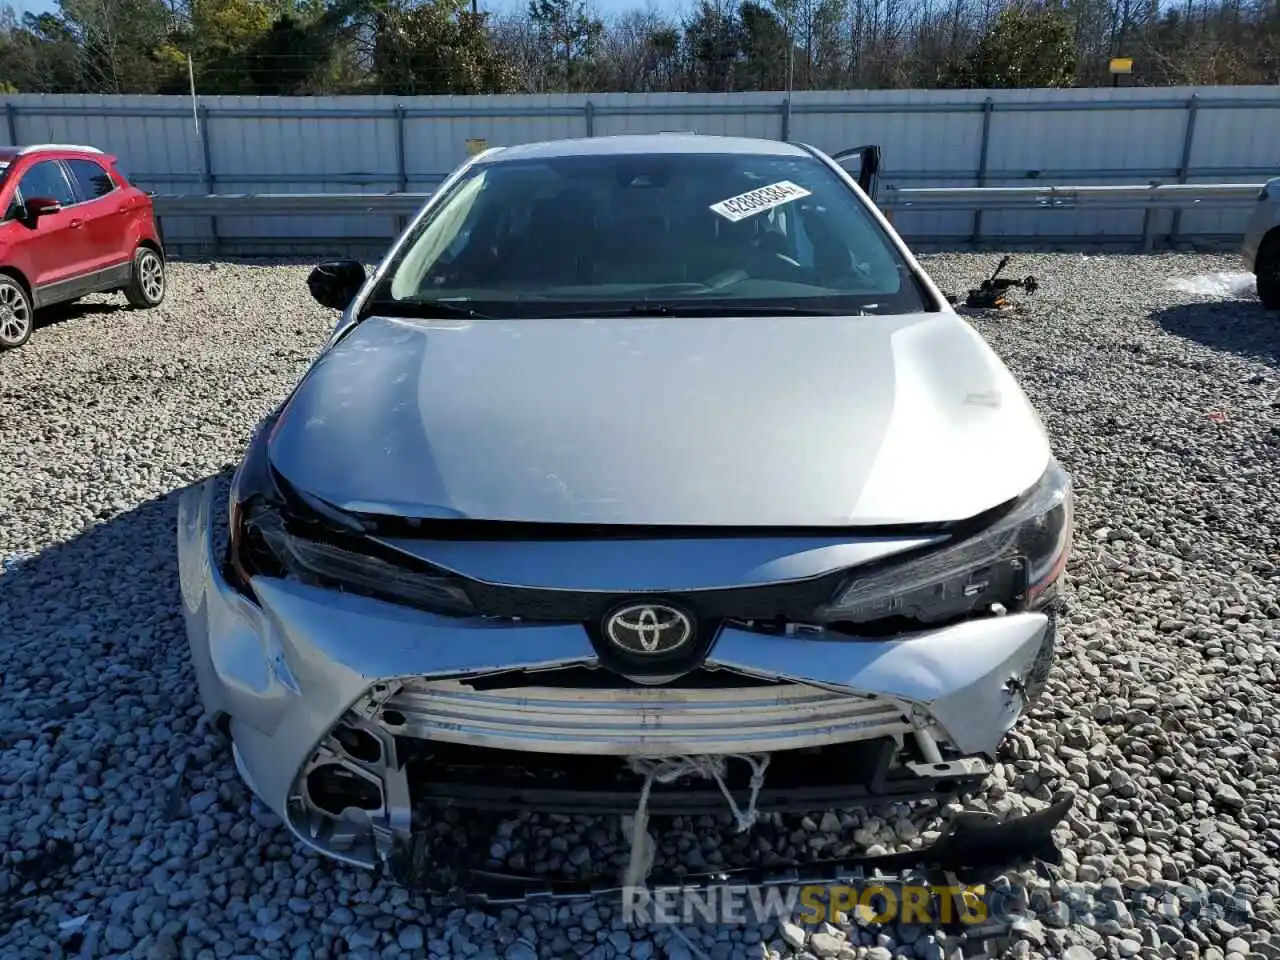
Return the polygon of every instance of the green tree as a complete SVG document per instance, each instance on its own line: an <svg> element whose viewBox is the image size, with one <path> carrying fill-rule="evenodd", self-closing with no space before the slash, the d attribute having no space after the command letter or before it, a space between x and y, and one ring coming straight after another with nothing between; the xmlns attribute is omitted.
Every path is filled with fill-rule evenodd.
<svg viewBox="0 0 1280 960"><path fill-rule="evenodd" d="M6 9L0 25L0 81L17 92L77 93L82 90L80 67L81 48L68 25L56 13L26 14L20 25L12 9Z"/></svg>
<svg viewBox="0 0 1280 960"><path fill-rule="evenodd" d="M660 89L674 89L679 69L680 45L680 32L676 27L665 26L653 32L649 37L647 43L649 60L652 73L660 85Z"/></svg>
<svg viewBox="0 0 1280 960"><path fill-rule="evenodd" d="M1071 86L1076 72L1077 55L1073 26L1061 10L1044 4L1018 2L1000 11L990 28L967 57L943 71L940 85L990 89L1013 88L1050 88Z"/></svg>
<svg viewBox="0 0 1280 960"><path fill-rule="evenodd" d="M302 95L327 91L326 80L332 66L334 33L323 21L304 19L289 13L277 18L269 27L245 52L245 79L254 95Z"/></svg>
<svg viewBox="0 0 1280 960"><path fill-rule="evenodd" d="M494 54L486 26L486 14L470 12L468 0L431 0L412 7L389 6L379 11L375 21L376 36L373 69L379 89L409 95L432 94L452 94L461 95L507 92L515 88L515 73L511 66Z"/></svg>
<svg viewBox="0 0 1280 960"><path fill-rule="evenodd" d="M188 7L186 23L171 32L157 52L157 58L168 67L167 92L180 92L188 86L187 57L192 57L199 91L209 94L244 94L256 92L247 63L253 49L269 31L273 18L273 9L261 0L200 0Z"/></svg>
<svg viewBox="0 0 1280 960"><path fill-rule="evenodd" d="M788 48L790 41L786 27L776 12L752 0L744 0L739 9L742 62L739 71L740 89L763 90L776 90L785 89L788 77Z"/></svg>
<svg viewBox="0 0 1280 960"><path fill-rule="evenodd" d="M684 23L684 43L689 64L688 90L695 91L729 92L737 88L737 67L742 56L743 35L741 22L732 9L719 6L707 0L701 0L699 7Z"/></svg>
<svg viewBox="0 0 1280 960"><path fill-rule="evenodd" d="M549 60L554 81L561 90L588 89L592 59L595 54L604 28L602 22L590 15L585 0L530 0L528 15L537 30L545 54Z"/></svg>
<svg viewBox="0 0 1280 960"><path fill-rule="evenodd" d="M245 73L253 92L260 95L315 95L368 92L373 54L369 49L376 44L376 16L379 6L370 0L341 0L327 4L322 0L299 0L277 13L269 28L248 46L243 56L246 66Z"/></svg>
<svg viewBox="0 0 1280 960"><path fill-rule="evenodd" d="M79 47L78 67L82 89L87 92L112 94L155 91L158 81L155 56L171 28L172 14L161 0L59 0L60 18Z"/></svg>

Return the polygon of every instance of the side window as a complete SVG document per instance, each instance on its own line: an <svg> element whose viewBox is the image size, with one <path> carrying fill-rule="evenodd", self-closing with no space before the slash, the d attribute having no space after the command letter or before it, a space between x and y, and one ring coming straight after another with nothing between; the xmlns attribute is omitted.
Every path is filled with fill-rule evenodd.
<svg viewBox="0 0 1280 960"><path fill-rule="evenodd" d="M84 159L72 159L65 162L70 171L80 200L85 201L97 199L106 195L115 190L115 185L105 168L95 161Z"/></svg>
<svg viewBox="0 0 1280 960"><path fill-rule="evenodd" d="M38 197L51 198L64 205L76 203L76 197L59 164L55 161L42 161L31 167L23 176L19 184L19 189L24 201Z"/></svg>
<svg viewBox="0 0 1280 960"><path fill-rule="evenodd" d="M16 187L10 193L10 198L5 206L0 222L16 219L19 212L19 196ZM10 163L6 162L0 162L0 187L7 183Z"/></svg>

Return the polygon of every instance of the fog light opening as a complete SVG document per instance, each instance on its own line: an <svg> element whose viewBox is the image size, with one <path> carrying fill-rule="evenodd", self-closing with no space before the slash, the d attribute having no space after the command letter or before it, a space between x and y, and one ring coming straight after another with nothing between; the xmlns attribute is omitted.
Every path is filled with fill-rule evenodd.
<svg viewBox="0 0 1280 960"><path fill-rule="evenodd" d="M307 774L306 785L310 801L317 809L334 818L339 818L348 810L378 811L382 809L383 801L381 788L375 783L336 763L328 763L316 767Z"/></svg>
<svg viewBox="0 0 1280 960"><path fill-rule="evenodd" d="M369 732L341 723L334 731L333 736L345 754L352 759L365 764L378 764L382 762L383 754L381 743Z"/></svg>
<svg viewBox="0 0 1280 960"><path fill-rule="evenodd" d="M406 717L402 712L393 709L383 710L381 715L383 722L389 726L394 727L403 727L406 722Z"/></svg>

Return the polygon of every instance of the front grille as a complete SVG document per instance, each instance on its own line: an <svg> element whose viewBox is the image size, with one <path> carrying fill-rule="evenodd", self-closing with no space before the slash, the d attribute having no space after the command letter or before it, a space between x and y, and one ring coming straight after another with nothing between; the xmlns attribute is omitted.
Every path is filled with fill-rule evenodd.
<svg viewBox="0 0 1280 960"><path fill-rule="evenodd" d="M490 748L564 754L625 755L714 754L784 750L871 739L910 731L900 709L886 701L831 692L803 684L782 682L722 687L651 688L620 682L612 686L515 686L478 689L466 680L410 681L383 705L379 718L394 735Z"/></svg>
<svg viewBox="0 0 1280 960"><path fill-rule="evenodd" d="M849 575L849 571L841 570L816 578L720 589L655 593L633 592L597 592L490 584L468 579L460 580L463 589L483 615L505 619L598 623L609 610L625 602L635 602L647 596L655 600L666 598L689 610L700 622L711 623L727 619L769 622L810 622L816 609L827 603Z"/></svg>

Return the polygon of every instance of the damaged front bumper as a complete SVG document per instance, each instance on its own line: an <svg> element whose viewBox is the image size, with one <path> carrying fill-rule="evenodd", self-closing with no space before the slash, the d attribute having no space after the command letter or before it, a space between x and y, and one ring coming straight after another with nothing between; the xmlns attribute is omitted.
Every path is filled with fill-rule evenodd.
<svg viewBox="0 0 1280 960"><path fill-rule="evenodd" d="M1052 618L1043 612L1011 614L888 640L829 640L760 633L725 623L701 669L679 683L655 688L623 683L600 667L587 630L579 624L510 622L452 618L282 579L254 577L255 603L225 581L214 544L214 482L185 493L179 509L178 548L185 621L202 700L210 714L228 719L236 764L243 779L302 842L334 858L358 865L420 863L425 854L422 805L532 808L568 812L626 811L634 806L640 783L622 762L629 757L768 753L775 772L758 797L759 810L820 810L939 794L974 787L986 777L989 759L1047 675L1054 637ZM679 783L653 789L652 813L700 813L725 809L718 789ZM726 784L734 795L746 798L741 779ZM825 780L811 775L817 766L829 771ZM1039 841L1022 845L1041 857Z"/></svg>
<svg viewBox="0 0 1280 960"><path fill-rule="evenodd" d="M995 875L1022 863L1061 864L1062 858L1051 834L1073 809L1074 797L1069 793L1043 809L1005 822L990 814L962 813L950 822L948 831L932 844L903 852L826 859L798 865L762 865L700 873L648 877L647 889L695 889L716 885L769 886L800 886L912 881L937 888L982 885ZM447 869L447 879L426 831L415 832L415 843L399 849L391 864L393 874L410 886L466 892L458 899L493 904L514 903L542 898L567 899L634 895L618 883L584 880L557 880L539 876L518 875L455 861Z"/></svg>

